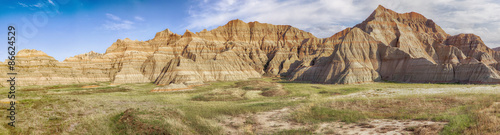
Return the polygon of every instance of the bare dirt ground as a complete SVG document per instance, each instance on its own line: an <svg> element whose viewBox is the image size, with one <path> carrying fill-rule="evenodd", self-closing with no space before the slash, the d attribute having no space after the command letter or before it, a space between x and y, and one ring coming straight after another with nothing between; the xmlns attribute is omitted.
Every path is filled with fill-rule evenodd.
<svg viewBox="0 0 500 135"><path fill-rule="evenodd" d="M357 123L352 123L348 124L341 122L335 122L325 123L321 124L319 129L315 132L321 134L338 134L347 135L380 134L395 135L418 134L424 134L428 135L433 134L438 134L447 122L420 121L404 120L377 119L372 119L374 120L369 120L365 122Z"/></svg>
<svg viewBox="0 0 500 135"><path fill-rule="evenodd" d="M277 132L277 131L301 128L307 126L302 124L287 120L289 115L291 111L288 107L282 109L264 112L260 112L255 114L245 115L241 115L234 117L227 117L221 118L221 123L224 128L226 134L239 134L252 133L261 134Z"/></svg>
<svg viewBox="0 0 500 135"><path fill-rule="evenodd" d="M403 120L377 119L368 120L364 122L357 123L329 122L321 123L319 127L314 127L310 125L294 122L288 119L293 109L287 108L247 115L241 115L234 117L227 117L221 118L221 124L225 131L225 134L246 134L250 133L257 134L262 134L275 133L279 131L295 129L310 129L315 128L314 133L321 134L331 134L335 135L339 134L346 135L375 134L394 135L417 134L423 134L430 135L439 133L446 123L446 122L421 121Z"/></svg>

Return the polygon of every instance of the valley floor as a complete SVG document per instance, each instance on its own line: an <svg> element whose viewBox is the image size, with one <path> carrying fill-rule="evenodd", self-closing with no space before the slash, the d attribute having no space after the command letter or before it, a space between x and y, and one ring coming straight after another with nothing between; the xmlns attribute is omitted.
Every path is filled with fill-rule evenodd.
<svg viewBox="0 0 500 135"><path fill-rule="evenodd" d="M0 103L0 134L392 134L500 134L500 85L431 84L379 83L339 85L290 82L275 78L263 78L243 81L223 82L212 82L207 85L194 87L193 90L168 92L149 92L157 86L152 83L112 85L106 82L89 84L46 86L36 86L20 87L16 92L17 103L16 128L8 126L7 112L8 104ZM8 92L7 88L1 88L0 93L5 93L5 99Z"/></svg>

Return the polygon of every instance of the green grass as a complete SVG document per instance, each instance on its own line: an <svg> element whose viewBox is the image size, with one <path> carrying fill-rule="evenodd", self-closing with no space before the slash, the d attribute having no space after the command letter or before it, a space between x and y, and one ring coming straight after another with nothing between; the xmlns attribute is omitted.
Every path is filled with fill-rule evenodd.
<svg viewBox="0 0 500 135"><path fill-rule="evenodd" d="M361 91L368 89L366 88L353 87L347 88L330 89L321 88L321 87L318 89L324 89L326 90L321 90L321 91L317 93L322 94L324 94L328 96L335 95L345 95L351 93L353 93Z"/></svg>
<svg viewBox="0 0 500 135"><path fill-rule="evenodd" d="M288 91L289 92L288 97L304 97L317 96L317 95L325 97L337 95L344 95L348 94L362 91L371 89L368 87L361 85L345 85L323 84L319 84L301 83L285 81L281 81L282 86L283 85L284 89ZM372 85L374 84L369 84Z"/></svg>
<svg viewBox="0 0 500 135"><path fill-rule="evenodd" d="M439 117L434 118L434 120L444 121L448 121L450 123L446 125L441 133L441 134L450 135L459 135L464 133L464 131L476 124L478 123L478 119L475 111L473 110L477 110L481 107L469 105L463 105L465 106L460 106L450 109L448 112L452 114L446 114Z"/></svg>
<svg viewBox="0 0 500 135"><path fill-rule="evenodd" d="M340 110L329 108L318 106L313 106L311 107L306 109L302 111L298 111L292 114L292 119L295 121L303 123L313 123L328 122L339 121L349 123L353 123L357 122L361 120L364 120L368 117L356 111L348 110Z"/></svg>
<svg viewBox="0 0 500 135"><path fill-rule="evenodd" d="M198 95L193 97L192 100L199 101L232 101L243 100L247 99L243 96L247 93L244 90L231 88L232 89L218 89L208 92Z"/></svg>

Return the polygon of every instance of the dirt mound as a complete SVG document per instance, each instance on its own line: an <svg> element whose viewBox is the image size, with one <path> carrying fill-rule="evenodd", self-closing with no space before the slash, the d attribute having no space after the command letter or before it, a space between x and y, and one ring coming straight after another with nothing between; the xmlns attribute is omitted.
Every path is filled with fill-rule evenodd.
<svg viewBox="0 0 500 135"><path fill-rule="evenodd" d="M261 95L269 97L277 96L281 96L289 94L288 93L288 91L281 89L280 89L274 88L276 89L264 90L262 91Z"/></svg>

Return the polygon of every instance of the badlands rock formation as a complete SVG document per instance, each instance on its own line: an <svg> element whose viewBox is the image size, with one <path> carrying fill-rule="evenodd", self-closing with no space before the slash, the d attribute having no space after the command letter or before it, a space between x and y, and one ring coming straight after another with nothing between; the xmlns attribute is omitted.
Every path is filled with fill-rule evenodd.
<svg viewBox="0 0 500 135"><path fill-rule="evenodd" d="M493 48L493 50L498 51L500 51L500 47L496 47L498 48Z"/></svg>
<svg viewBox="0 0 500 135"><path fill-rule="evenodd" d="M209 31L205 30L194 33L188 30L183 35L175 34L167 29L157 33L153 39L146 41L131 40L127 38L123 40L119 39L108 48L104 54L91 52L74 56L60 62L40 51L34 50L22 50L17 53L18 85L45 85L79 83L102 81L110 81L115 84L128 83L151 82L160 85L174 84L197 85L207 81L220 81L238 80L268 76L276 76L285 77L294 81L308 81L316 83L334 83L343 84L385 81L429 83L500 83L500 53L487 47L479 37L473 34L449 35L431 20L426 18L422 15L414 12L401 14L379 6L365 21L337 33L327 38L317 38L312 34L288 25L277 25L255 22L246 23L240 20L233 20L224 25ZM4 62L0 71L2 78L6 78L7 66Z"/></svg>

